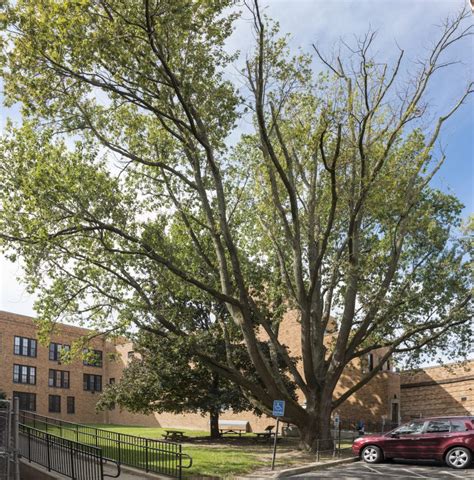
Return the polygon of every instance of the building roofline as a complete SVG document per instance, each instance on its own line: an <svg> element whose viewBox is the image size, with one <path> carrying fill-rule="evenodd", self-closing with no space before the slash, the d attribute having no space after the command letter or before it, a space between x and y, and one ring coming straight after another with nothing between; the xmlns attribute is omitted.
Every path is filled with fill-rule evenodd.
<svg viewBox="0 0 474 480"><path fill-rule="evenodd" d="M36 318L31 316L0 310L0 321L4 321L12 323L16 323L31 324L35 325ZM58 326L62 329L76 332L82 335L95 332L94 330L65 323L56 322L53 324Z"/></svg>
<svg viewBox="0 0 474 480"><path fill-rule="evenodd" d="M472 363L474 367L474 357L473 359L469 359L461 361L457 361L446 363L441 365L437 365L425 367L419 367L411 369L403 370L399 373L404 374L416 373L421 372L427 370L443 368L448 368L454 366L462 366L463 364L467 365Z"/></svg>

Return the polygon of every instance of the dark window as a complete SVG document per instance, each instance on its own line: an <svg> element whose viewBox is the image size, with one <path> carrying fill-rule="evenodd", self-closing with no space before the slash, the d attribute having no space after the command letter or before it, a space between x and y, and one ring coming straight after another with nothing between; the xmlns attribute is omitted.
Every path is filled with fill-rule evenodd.
<svg viewBox="0 0 474 480"><path fill-rule="evenodd" d="M102 376L100 375L84 374L83 376L84 390L89 391L93 391L91 392L98 391L98 392L102 391Z"/></svg>
<svg viewBox="0 0 474 480"><path fill-rule="evenodd" d="M70 349L70 345L64 345L57 343L55 343L51 342L49 346L49 360L53 361L57 361L60 362L62 352L68 352Z"/></svg>
<svg viewBox="0 0 474 480"><path fill-rule="evenodd" d="M13 393L13 397L15 397L19 398L19 409L21 410L32 411L36 411L36 394L32 393L20 392L14 391Z"/></svg>
<svg viewBox="0 0 474 480"><path fill-rule="evenodd" d="M468 423L468 422L469 421L460 419L458 420L450 420L451 426L451 432L462 432L470 430Z"/></svg>
<svg viewBox="0 0 474 480"><path fill-rule="evenodd" d="M22 365L14 364L13 369L13 382L16 383L29 384L36 385L36 367Z"/></svg>
<svg viewBox="0 0 474 480"><path fill-rule="evenodd" d="M103 358L102 351L99 350L85 349L83 351L84 358L82 363L86 366L102 367L103 362Z"/></svg>
<svg viewBox="0 0 474 480"><path fill-rule="evenodd" d="M434 420L429 422L426 431L426 433L436 433L449 432L451 427L449 420Z"/></svg>
<svg viewBox="0 0 474 480"><path fill-rule="evenodd" d="M34 339L24 337L14 336L14 354L23 356L36 357L37 353L37 341Z"/></svg>
<svg viewBox="0 0 474 480"><path fill-rule="evenodd" d="M51 369L50 368L49 373L48 385L51 387L64 388L69 388L70 384L69 380L70 378L70 374L68 371L64 371Z"/></svg>
<svg viewBox="0 0 474 480"><path fill-rule="evenodd" d="M371 371L373 370L374 366L374 357L372 353L369 353L368 356L368 370Z"/></svg>
<svg viewBox="0 0 474 480"><path fill-rule="evenodd" d="M109 379L109 384L113 385L114 383L115 385L115 377L114 379L113 377Z"/></svg>
<svg viewBox="0 0 474 480"><path fill-rule="evenodd" d="M57 395L49 395L49 412L56 413L60 413L61 411L61 396Z"/></svg>
<svg viewBox="0 0 474 480"><path fill-rule="evenodd" d="M67 413L70 414L74 414L75 412L75 397L71 396L68 396L67 399Z"/></svg>

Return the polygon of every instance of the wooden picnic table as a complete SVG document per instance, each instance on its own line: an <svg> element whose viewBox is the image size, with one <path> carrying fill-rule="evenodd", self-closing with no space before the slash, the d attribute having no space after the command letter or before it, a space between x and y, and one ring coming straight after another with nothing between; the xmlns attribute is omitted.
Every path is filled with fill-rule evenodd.
<svg viewBox="0 0 474 480"><path fill-rule="evenodd" d="M166 439L166 440L179 441L184 439L187 438L184 431L174 430L165 430L166 434L162 437Z"/></svg>
<svg viewBox="0 0 474 480"><path fill-rule="evenodd" d="M232 428L223 428L219 429L221 435L226 434L237 434L240 436L241 436L243 432L245 435L246 431L245 430Z"/></svg>

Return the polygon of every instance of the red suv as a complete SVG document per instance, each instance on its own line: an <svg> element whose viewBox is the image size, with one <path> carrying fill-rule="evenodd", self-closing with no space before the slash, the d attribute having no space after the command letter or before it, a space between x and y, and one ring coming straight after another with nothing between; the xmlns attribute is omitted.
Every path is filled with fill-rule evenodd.
<svg viewBox="0 0 474 480"><path fill-rule="evenodd" d="M358 438L354 441L352 448L353 453L369 463L376 463L393 458L416 459L429 459L446 462L448 466L458 469L470 467L474 453L474 417L458 417L440 417L424 419L417 419L403 425L388 433L379 435L369 435Z"/></svg>

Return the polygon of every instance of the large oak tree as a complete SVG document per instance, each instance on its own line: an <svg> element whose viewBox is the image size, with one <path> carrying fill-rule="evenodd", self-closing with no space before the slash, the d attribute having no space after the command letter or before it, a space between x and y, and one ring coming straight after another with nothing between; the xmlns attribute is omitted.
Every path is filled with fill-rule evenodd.
<svg viewBox="0 0 474 480"><path fill-rule="evenodd" d="M293 56L270 20L263 18L257 3L243 5L253 20L255 48L243 67L244 86L239 92L229 71L238 58L224 48L236 18L232 0L17 0L8 7L4 16L3 73L7 102L22 102L23 124L9 128L0 145L0 234L6 253L23 258L26 283L40 295L36 306L42 320L87 319L105 331L136 326L159 325L154 334L171 338L187 338L196 355L214 371L233 382L261 409L268 412L274 399L286 399L285 420L299 426L304 447L313 448L317 438L329 437L330 413L374 376L390 355L440 348L459 354L470 345L470 285L467 250L470 246L452 234L460 222L461 205L456 198L433 188L430 182L444 160L443 152L435 146L442 125L462 106L473 86L452 93L459 95L453 106L433 117L425 98L431 78L450 64L445 55L453 44L472 34L465 10L444 23L430 53L411 76L404 75L405 52L389 64L374 58L371 53L376 37L371 33L330 60L315 46L311 53ZM217 318L226 341L227 358L217 358L202 350L172 311L175 292L200 301L226 305L228 315ZM386 352L374 369L339 397L333 393L345 366L381 346ZM285 310L297 309L301 325L301 369L278 339L278 328ZM253 381L232 360L232 349L243 344L260 381ZM242 116L252 121L254 129L231 147L230 138ZM338 320L334 342L325 346L325 332L331 315ZM288 374L302 395L295 401L285 381ZM319 60L325 71L316 75L312 61ZM263 349L258 337L265 331L269 348Z"/></svg>

